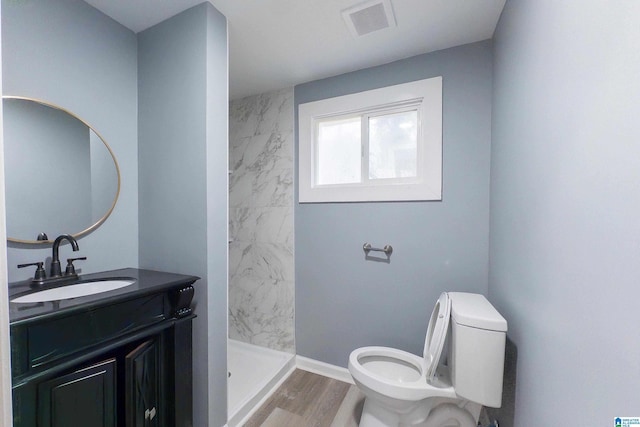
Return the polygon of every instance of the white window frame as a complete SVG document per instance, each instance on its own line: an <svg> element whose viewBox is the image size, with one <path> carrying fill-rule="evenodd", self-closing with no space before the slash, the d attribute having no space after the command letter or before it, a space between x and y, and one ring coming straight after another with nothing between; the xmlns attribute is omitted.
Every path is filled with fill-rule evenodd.
<svg viewBox="0 0 640 427"><path fill-rule="evenodd" d="M340 202L395 201L420 201L441 200L442 196L442 76L431 78L308 103L300 104L298 109L299 133L299 203ZM322 185L316 184L316 142L317 124L324 120L352 115L366 117L403 111L418 110L418 139L417 162L418 176L414 178L386 179L364 179L361 183ZM368 176L368 161L363 161L363 177ZM367 144L363 143L363 158L368 159Z"/></svg>

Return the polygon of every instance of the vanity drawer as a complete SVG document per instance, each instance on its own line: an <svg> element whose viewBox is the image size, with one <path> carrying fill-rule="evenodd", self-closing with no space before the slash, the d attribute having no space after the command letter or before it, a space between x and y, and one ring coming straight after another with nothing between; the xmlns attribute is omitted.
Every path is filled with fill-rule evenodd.
<svg viewBox="0 0 640 427"><path fill-rule="evenodd" d="M13 347L19 354L13 354L13 361L21 360L23 364L14 364L13 375L17 376L33 370L45 369L47 365L78 352L84 351L153 324L163 321L169 317L171 308L164 293L142 297L116 304L89 310L71 315L17 327L23 330L12 330Z"/></svg>

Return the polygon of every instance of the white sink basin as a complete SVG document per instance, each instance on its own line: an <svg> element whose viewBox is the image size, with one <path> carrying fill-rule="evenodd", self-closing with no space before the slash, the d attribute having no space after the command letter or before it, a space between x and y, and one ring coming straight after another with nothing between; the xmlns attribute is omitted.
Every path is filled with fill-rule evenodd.
<svg viewBox="0 0 640 427"><path fill-rule="evenodd" d="M124 279L118 279L116 280L101 280L85 282L56 288L48 289L22 296L10 301L14 303L31 303L53 301L61 300L79 297L92 295L117 289L132 285L136 280Z"/></svg>

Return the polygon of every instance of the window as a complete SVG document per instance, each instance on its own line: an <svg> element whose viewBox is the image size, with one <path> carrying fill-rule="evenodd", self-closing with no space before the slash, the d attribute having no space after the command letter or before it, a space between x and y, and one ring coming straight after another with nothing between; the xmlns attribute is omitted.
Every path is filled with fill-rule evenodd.
<svg viewBox="0 0 640 427"><path fill-rule="evenodd" d="M318 202L441 200L442 162L442 77L428 79L299 105L299 199L301 203Z"/></svg>

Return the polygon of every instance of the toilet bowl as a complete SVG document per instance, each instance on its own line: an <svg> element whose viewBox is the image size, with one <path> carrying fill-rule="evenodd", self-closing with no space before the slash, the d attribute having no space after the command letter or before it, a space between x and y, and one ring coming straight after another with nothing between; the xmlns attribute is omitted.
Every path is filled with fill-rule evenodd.
<svg viewBox="0 0 640 427"><path fill-rule="evenodd" d="M402 350L384 347L363 347L352 352L349 361L349 369L356 384L366 397L360 427L407 426L440 427L446 426L459 427L475 427L482 406L458 398L450 381L446 366L436 372L432 383L427 383L425 376L424 359ZM435 413L434 407L445 406L447 407ZM447 425L440 423L446 414Z"/></svg>
<svg viewBox="0 0 640 427"><path fill-rule="evenodd" d="M401 350L385 347L364 347L356 349L350 354L348 368L356 384L365 395L365 402L359 427L391 427L402 426L437 427L475 427L483 404L495 403L496 395L495 378L491 377L485 384L475 384L476 380L482 382L485 378L476 376L477 371L484 369L484 357L478 357L477 363L470 363L466 354L459 355L459 351L466 353L469 348L456 340L471 341L471 347L478 343L475 331L458 333L460 327L468 328L470 323L487 327L487 320L493 329L478 328L481 334L488 333L506 334L506 322L480 294L442 293L433 310L426 333L423 358ZM451 342L449 366L441 362L441 356L448 334ZM464 386L461 394L455 386L456 374L475 377L473 381L461 381ZM502 347L502 360L492 360L491 365L503 365L504 347ZM457 301L460 322L455 321L455 306ZM501 399L502 374L500 369L499 391ZM454 320L451 329L448 324L453 316ZM456 360L460 360L460 366L455 366ZM499 344L499 340L493 340L492 344ZM480 335L483 340L487 335Z"/></svg>

